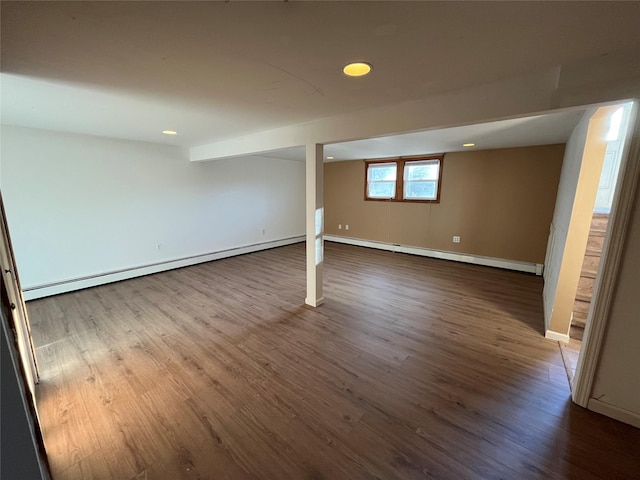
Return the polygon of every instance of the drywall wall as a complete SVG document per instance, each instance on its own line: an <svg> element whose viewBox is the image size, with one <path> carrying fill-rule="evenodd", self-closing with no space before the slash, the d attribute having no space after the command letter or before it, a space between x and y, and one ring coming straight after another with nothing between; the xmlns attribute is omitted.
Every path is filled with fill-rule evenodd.
<svg viewBox="0 0 640 480"><path fill-rule="evenodd" d="M640 422L640 297L638 293L640 282L640 189L637 189L636 196L623 255L621 259L616 291L613 297L602 348L591 397L601 402L634 414L638 422ZM632 161L640 161L639 157Z"/></svg>
<svg viewBox="0 0 640 480"><path fill-rule="evenodd" d="M545 262L543 299L545 319L545 331L547 331L551 317L552 310L555 299L562 259L564 252L578 181L590 119L596 109L589 109L584 115L573 131L566 145L553 217L548 245L547 257Z"/></svg>
<svg viewBox="0 0 640 480"><path fill-rule="evenodd" d="M334 162L325 164L325 233L363 239L526 262L544 263L547 237L554 207L564 150L564 144L542 146L449 153L444 156L442 176L441 199L440 204L372 201L364 201L365 166L363 161ZM461 243L451 243L454 235L461 236ZM348 223L349 231L343 228Z"/></svg>
<svg viewBox="0 0 640 480"><path fill-rule="evenodd" d="M550 269L545 278L546 282L544 289L545 329L547 337L568 341L568 336L573 308L589 232L599 182L607 144L605 139L610 115L617 107L600 107L594 112L587 112L575 129L568 144L562 172L552 228L553 240L547 263Z"/></svg>
<svg viewBox="0 0 640 480"><path fill-rule="evenodd" d="M23 289L35 286L146 265L304 234L304 163L261 157L249 157L199 164L189 162L186 150L167 146L14 127L2 126L2 134L0 183Z"/></svg>

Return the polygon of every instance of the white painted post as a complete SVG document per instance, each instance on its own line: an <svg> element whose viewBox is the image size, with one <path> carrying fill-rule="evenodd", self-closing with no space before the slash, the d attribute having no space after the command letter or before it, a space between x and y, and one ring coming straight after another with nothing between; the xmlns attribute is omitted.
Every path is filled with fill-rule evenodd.
<svg viewBox="0 0 640 480"><path fill-rule="evenodd" d="M323 144L306 144L306 248L307 294L305 304L315 307L321 305L324 299L323 294L323 268L324 246L323 240L324 226L323 181Z"/></svg>

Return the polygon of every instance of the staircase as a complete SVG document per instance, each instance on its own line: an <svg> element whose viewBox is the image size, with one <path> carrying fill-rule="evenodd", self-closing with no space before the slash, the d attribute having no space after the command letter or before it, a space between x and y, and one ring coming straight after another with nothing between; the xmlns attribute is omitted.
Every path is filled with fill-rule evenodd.
<svg viewBox="0 0 640 480"><path fill-rule="evenodd" d="M571 326L580 329L584 329L591 301L596 275L600 261L606 230L609 218L609 214L593 213L591 226L584 258L575 301L573 311L573 317ZM581 336L581 331L576 336Z"/></svg>

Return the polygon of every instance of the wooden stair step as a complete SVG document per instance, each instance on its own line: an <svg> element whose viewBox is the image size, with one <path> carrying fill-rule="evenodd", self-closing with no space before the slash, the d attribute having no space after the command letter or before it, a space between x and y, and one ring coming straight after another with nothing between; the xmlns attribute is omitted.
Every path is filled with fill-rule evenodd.
<svg viewBox="0 0 640 480"><path fill-rule="evenodd" d="M587 261L589 262L588 265L596 265L598 264L600 260L601 254L592 249L585 249L585 255L586 257L590 257Z"/></svg>
<svg viewBox="0 0 640 480"><path fill-rule="evenodd" d="M606 230L608 223L609 219L609 215L607 214L594 214L592 218L591 224L591 228L597 230Z"/></svg>
<svg viewBox="0 0 640 480"><path fill-rule="evenodd" d="M578 320L574 319L572 322L571 326L583 329L586 327L586 319L584 320Z"/></svg>
<svg viewBox="0 0 640 480"><path fill-rule="evenodd" d="M588 313L590 305L590 302L580 301L575 301L574 304L573 310L574 316L578 314L584 314L584 318L586 318L586 314Z"/></svg>
<svg viewBox="0 0 640 480"><path fill-rule="evenodd" d="M582 262L582 271L580 272L580 276L584 276L595 277L596 272L598 271L598 267L600 264L600 257L594 257L590 255L585 255L584 259Z"/></svg>
<svg viewBox="0 0 640 480"><path fill-rule="evenodd" d="M604 236L596 236L590 235L588 238L587 247L587 251L591 250L593 251L597 251L599 255L602 251L604 242Z"/></svg>
<svg viewBox="0 0 640 480"><path fill-rule="evenodd" d="M589 235L591 236L595 236L604 237L606 233L607 227L607 223L592 223L590 227Z"/></svg>
<svg viewBox="0 0 640 480"><path fill-rule="evenodd" d="M570 334L569 334L571 339L582 340L584 335L584 328L586 327L580 327L573 325L572 324L570 330Z"/></svg>
<svg viewBox="0 0 640 480"><path fill-rule="evenodd" d="M599 266L600 261L609 218L609 214L594 214L592 220L577 291L573 309L573 315L571 326L581 328L585 327L592 297L595 280Z"/></svg>
<svg viewBox="0 0 640 480"><path fill-rule="evenodd" d="M585 251L585 255L599 258L601 255L601 249L593 248L587 246L587 248Z"/></svg>
<svg viewBox="0 0 640 480"><path fill-rule="evenodd" d="M594 278L587 277L581 276L579 280L578 287L576 295L576 300L578 300L586 302L590 302L592 297L595 280Z"/></svg>
<svg viewBox="0 0 640 480"><path fill-rule="evenodd" d="M577 326L583 328L586 324L586 322L590 305L590 302L587 302L576 299L574 303L573 310L573 315L571 323L572 326Z"/></svg>
<svg viewBox="0 0 640 480"><path fill-rule="evenodd" d="M587 314L582 313L578 312L574 312L573 318L572 319L571 326L574 327L585 328L586 324L587 316Z"/></svg>
<svg viewBox="0 0 640 480"><path fill-rule="evenodd" d="M578 301L590 303L592 298L592 293L590 292L585 294L581 294L579 291L576 295L576 296L575 300Z"/></svg>

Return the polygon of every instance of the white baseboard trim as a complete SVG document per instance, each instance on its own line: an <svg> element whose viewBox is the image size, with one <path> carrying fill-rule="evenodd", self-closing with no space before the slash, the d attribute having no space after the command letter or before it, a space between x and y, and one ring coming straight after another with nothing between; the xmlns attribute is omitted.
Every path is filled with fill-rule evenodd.
<svg viewBox="0 0 640 480"><path fill-rule="evenodd" d="M102 273L84 277L64 280L47 284L23 287L23 294L26 301L45 297L119 281L169 270L198 264L220 259L297 243L305 242L305 235L298 236L237 247L178 259Z"/></svg>
<svg viewBox="0 0 640 480"><path fill-rule="evenodd" d="M332 235L324 235L324 240L329 241L384 250L442 259L512 270L542 275L543 269L543 265L534 263L525 262L489 257L435 250L422 247L407 246L375 241Z"/></svg>
<svg viewBox="0 0 640 480"><path fill-rule="evenodd" d="M545 334L545 338L565 343L569 343L570 339L570 335L548 330L546 330Z"/></svg>
<svg viewBox="0 0 640 480"><path fill-rule="evenodd" d="M588 409L622 422L640 428L640 414L614 406L594 398L590 398L587 405Z"/></svg>
<svg viewBox="0 0 640 480"><path fill-rule="evenodd" d="M307 298L305 298L305 304L310 306L313 307L318 307L324 303L324 297L321 297L315 301L311 301Z"/></svg>

